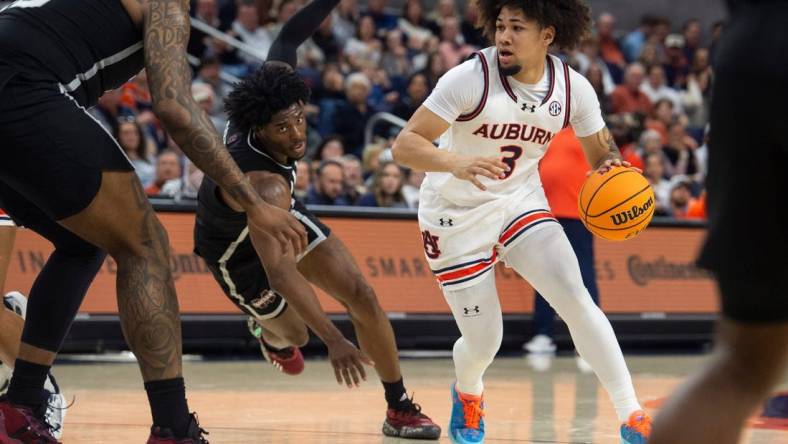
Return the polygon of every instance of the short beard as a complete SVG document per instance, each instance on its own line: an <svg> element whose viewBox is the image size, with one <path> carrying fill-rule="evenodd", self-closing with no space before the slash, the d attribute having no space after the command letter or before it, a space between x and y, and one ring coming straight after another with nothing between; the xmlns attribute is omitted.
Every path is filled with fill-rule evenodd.
<svg viewBox="0 0 788 444"><path fill-rule="evenodd" d="M508 67L504 67L499 64L499 69L502 74L506 76L513 76L517 74L522 70L521 66L516 64Z"/></svg>

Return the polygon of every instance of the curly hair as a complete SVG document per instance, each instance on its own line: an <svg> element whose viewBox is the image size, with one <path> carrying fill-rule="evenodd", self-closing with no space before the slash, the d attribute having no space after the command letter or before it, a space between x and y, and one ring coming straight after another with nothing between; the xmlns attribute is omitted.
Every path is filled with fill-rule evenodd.
<svg viewBox="0 0 788 444"><path fill-rule="evenodd" d="M565 49L571 49L577 46L586 35L590 34L591 22L590 10L585 0L476 0L479 13L477 25L488 39L494 41L496 29L496 21L503 7L508 7L521 9L526 17L534 20L543 27L553 26L557 32L552 45Z"/></svg>
<svg viewBox="0 0 788 444"><path fill-rule="evenodd" d="M290 66L282 63L266 62L259 70L249 77L236 84L234 88L225 101L225 109L230 119L244 131L266 124L271 120L272 116L298 102L305 102L309 99L310 91L306 84Z"/></svg>

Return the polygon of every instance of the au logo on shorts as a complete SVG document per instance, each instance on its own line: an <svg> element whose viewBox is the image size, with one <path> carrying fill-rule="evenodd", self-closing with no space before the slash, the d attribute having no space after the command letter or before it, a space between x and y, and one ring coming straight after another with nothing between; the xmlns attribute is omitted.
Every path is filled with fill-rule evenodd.
<svg viewBox="0 0 788 444"><path fill-rule="evenodd" d="M439 237L431 234L428 230L424 230L426 231L422 231L422 235L423 239L425 252L428 258L432 259L436 259L440 256L441 252L439 248L438 243Z"/></svg>

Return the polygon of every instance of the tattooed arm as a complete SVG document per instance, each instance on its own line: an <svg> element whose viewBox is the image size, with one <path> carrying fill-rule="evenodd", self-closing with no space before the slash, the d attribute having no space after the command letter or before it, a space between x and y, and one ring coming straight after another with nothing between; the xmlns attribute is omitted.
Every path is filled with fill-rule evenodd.
<svg viewBox="0 0 788 444"><path fill-rule="evenodd" d="M606 172L613 166L622 166L629 167L630 163L622 160L621 154L619 148L616 144L612 135L607 127L603 127L599 132L586 137L578 137L583 148L587 159L592 168L600 173Z"/></svg>
<svg viewBox="0 0 788 444"><path fill-rule="evenodd" d="M191 92L191 71L187 62L186 49L190 31L189 0L148 0L144 8L144 41L145 63L155 112L170 135L193 163L218 184L238 203L243 207L248 217L250 230L259 230L262 235L272 236L280 242L284 251L290 243L296 252L303 251L306 245L306 234L301 224L286 212L265 203L255 191L226 149L208 116L193 99Z"/></svg>

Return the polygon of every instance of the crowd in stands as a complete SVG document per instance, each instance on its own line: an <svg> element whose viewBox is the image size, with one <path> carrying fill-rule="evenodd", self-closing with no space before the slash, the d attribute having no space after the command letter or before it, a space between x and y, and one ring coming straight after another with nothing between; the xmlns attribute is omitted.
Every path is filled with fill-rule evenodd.
<svg viewBox="0 0 788 444"><path fill-rule="evenodd" d="M399 12L388 7L387 0L368 0L362 8L355 0L345 0L298 51L298 70L313 92L307 110L309 124L307 156L298 163L296 194L307 204L415 208L418 204L418 189L425 174L403 169L392 162L389 148L400 127L384 121L374 126L374 140L365 140L365 129L372 115L384 111L407 120L423 102L442 74L488 44L474 25L477 15L473 2L459 3L454 0L437 0L429 11L422 0L405 0ZM597 93L605 118L625 160L642 169L657 194L657 214L681 219L705 217L704 177L706 172L708 120L713 61L722 26L720 22L705 30L697 19L675 24L663 17L644 15L637 29L618 29L614 14L604 12L596 16L593 33L574 51L556 53L590 81ZM221 133L226 123L222 102L233 86L226 78L242 78L258 68L284 22L304 5L304 0L193 0L192 16L253 47L257 54L247 53L193 28L188 47L190 53L201 61L194 71L193 96L203 107ZM202 176L165 133L152 111L144 71L118 90L107 92L91 113L115 136L132 162L149 195L195 198Z"/></svg>

